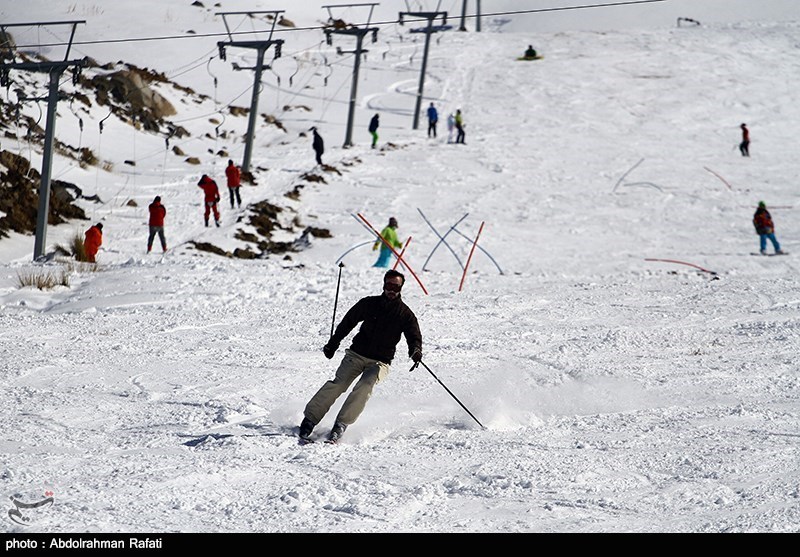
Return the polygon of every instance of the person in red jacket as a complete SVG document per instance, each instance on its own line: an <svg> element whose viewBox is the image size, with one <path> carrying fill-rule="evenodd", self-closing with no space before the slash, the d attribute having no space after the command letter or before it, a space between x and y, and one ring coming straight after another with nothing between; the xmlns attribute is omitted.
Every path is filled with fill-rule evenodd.
<svg viewBox="0 0 800 557"><path fill-rule="evenodd" d="M239 168L234 164L233 160L229 160L225 172L227 180L227 186L229 190L231 209L234 209L234 201L236 201L239 208L241 207L240 186L240 182L241 176Z"/></svg>
<svg viewBox="0 0 800 557"><path fill-rule="evenodd" d="M103 227L102 223L97 223L89 228L85 233L84 245L87 261L94 263L96 262L96 255L102 243L102 231Z"/></svg>
<svg viewBox="0 0 800 557"><path fill-rule="evenodd" d="M205 226L208 227L209 223L209 218L211 211L213 211L216 225L218 228L220 225L220 217L217 205L220 199L219 189L215 181L205 174L204 174L198 183L198 187L202 188L205 194L204 199L205 209L204 214Z"/></svg>
<svg viewBox="0 0 800 557"><path fill-rule="evenodd" d="M749 157L749 143L750 145L749 131L746 124L742 123L740 127L742 131L742 140L739 146L740 151L743 156Z"/></svg>
<svg viewBox="0 0 800 557"><path fill-rule="evenodd" d="M158 234L163 252L167 252L167 248L164 231L164 219L166 215L166 208L162 205L160 196L156 196L153 201L149 206L149 235L147 243L147 252L150 253L155 236Z"/></svg>

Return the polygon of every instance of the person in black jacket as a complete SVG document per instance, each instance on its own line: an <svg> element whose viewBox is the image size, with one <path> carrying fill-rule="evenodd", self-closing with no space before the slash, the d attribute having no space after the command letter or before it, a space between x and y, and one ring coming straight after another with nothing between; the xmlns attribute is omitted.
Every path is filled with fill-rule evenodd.
<svg viewBox="0 0 800 557"><path fill-rule="evenodd" d="M299 430L301 440L307 440L316 425L320 422L339 396L358 378L358 382L348 396L338 414L328 437L329 442L337 442L348 426L355 422L363 410L376 384L387 377L401 334L405 336L409 357L417 364L422 358L422 340L417 319L414 313L401 299L401 290L406 278L397 270L389 270L384 274L383 294L362 298L348 311L323 349L324 354L329 360L333 357L342 340L362 321L360 327L337 370L334 379L326 382L307 403Z"/></svg>
<svg viewBox="0 0 800 557"><path fill-rule="evenodd" d="M316 127L312 127L311 130L313 132L313 136L312 147L315 152L316 160L317 164L322 165L323 163L321 158L324 151L324 142L322 137L318 132Z"/></svg>
<svg viewBox="0 0 800 557"><path fill-rule="evenodd" d="M376 146L378 139L378 135L377 131L379 126L379 115L375 114L372 118L368 127L368 130L372 137L372 142L371 147L373 150Z"/></svg>

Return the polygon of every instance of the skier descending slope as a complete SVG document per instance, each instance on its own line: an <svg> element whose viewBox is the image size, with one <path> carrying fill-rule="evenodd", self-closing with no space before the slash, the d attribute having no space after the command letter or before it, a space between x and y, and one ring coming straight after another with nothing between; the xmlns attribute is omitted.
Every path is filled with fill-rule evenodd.
<svg viewBox="0 0 800 557"><path fill-rule="evenodd" d="M408 355L416 363L422 360L422 340L417 319L414 313L401 299L401 292L405 279L404 274L390 269L384 275L382 295L362 298L348 311L323 349L323 353L328 359L332 358L343 339L362 321L361 326L338 368L334 379L325 383L307 403L299 431L301 442L308 442L311 432L322 419L336 400L358 377L358 381L348 396L338 414L327 441L334 443L339 440L348 426L355 422L364 409L375 385L387 377L401 334L405 336L408 348Z"/></svg>

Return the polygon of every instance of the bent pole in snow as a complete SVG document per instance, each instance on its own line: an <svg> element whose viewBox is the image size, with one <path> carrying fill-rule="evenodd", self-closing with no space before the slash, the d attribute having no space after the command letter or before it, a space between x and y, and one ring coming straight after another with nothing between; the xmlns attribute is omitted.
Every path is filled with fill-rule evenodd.
<svg viewBox="0 0 800 557"><path fill-rule="evenodd" d="M665 259L645 258L645 261L656 261L673 263L685 265L693 267L698 269L702 271L713 275L717 275L717 273L713 271L706 269L694 264L677 260Z"/></svg>
<svg viewBox="0 0 800 557"><path fill-rule="evenodd" d="M505 275L502 269L493 257L481 246L477 245L476 247L486 255L494 264L497 268L500 274ZM455 228L455 224L452 230L470 242L473 240Z"/></svg>
<svg viewBox="0 0 800 557"><path fill-rule="evenodd" d="M448 393L476 422L483 430L487 429L466 407L433 372L421 359L420 361L414 364L410 370L413 371L420 364L431 374Z"/></svg>
<svg viewBox="0 0 800 557"><path fill-rule="evenodd" d="M424 263L422 270L425 271L428 263L439 246L444 242L445 245L453 255L463 271L464 266L458 256L449 244L445 240L448 234L454 230L456 226L464 220L469 214L469 212L462 217L453 225L450 228L443 236L436 230L421 210L418 207L418 211L424 220L436 235L439 239L439 241L435 246Z"/></svg>
<svg viewBox="0 0 800 557"><path fill-rule="evenodd" d="M359 224L376 237L376 240L380 238L380 234L379 233L368 226L355 214L351 213L351 215Z"/></svg>
<svg viewBox="0 0 800 557"><path fill-rule="evenodd" d="M374 242L372 240L368 241L362 242L350 248L346 251L336 260L335 264L339 264L346 255L358 248L363 246L372 244Z"/></svg>
<svg viewBox="0 0 800 557"><path fill-rule="evenodd" d="M484 227L485 222L481 222L478 232L474 241L468 257L467 262L464 268L459 286L459 292L462 291L465 279L468 269L470 263L476 246L479 238Z"/></svg>
<svg viewBox="0 0 800 557"><path fill-rule="evenodd" d="M616 191L617 188L620 184L625 178L629 174L643 162L646 159L642 158L626 172L619 179L612 190L612 192Z"/></svg>
<svg viewBox="0 0 800 557"><path fill-rule="evenodd" d="M733 188L730 183L726 181L723 177L709 168L704 166L703 168L710 173L715 176L719 179L727 186L729 190L733 191Z"/></svg>
<svg viewBox="0 0 800 557"><path fill-rule="evenodd" d="M399 263L400 264L401 263L401 259L405 252L412 238L413 237L409 236L402 249L400 253L400 255L398 259L397 258L393 267L393 270L396 270Z"/></svg>

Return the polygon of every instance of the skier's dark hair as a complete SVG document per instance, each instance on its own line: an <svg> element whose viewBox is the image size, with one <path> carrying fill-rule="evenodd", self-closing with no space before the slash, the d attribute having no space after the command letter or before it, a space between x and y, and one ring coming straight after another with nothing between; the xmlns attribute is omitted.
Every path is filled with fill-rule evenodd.
<svg viewBox="0 0 800 557"><path fill-rule="evenodd" d="M405 283L405 275L400 272L393 269L389 269L385 274L384 277L384 282L385 282L390 278L394 277L398 277L402 279L402 283L401 285Z"/></svg>

